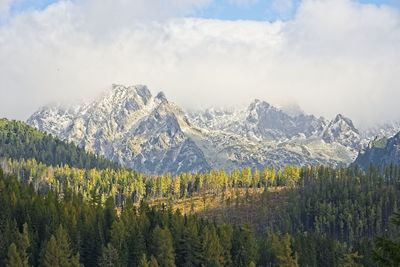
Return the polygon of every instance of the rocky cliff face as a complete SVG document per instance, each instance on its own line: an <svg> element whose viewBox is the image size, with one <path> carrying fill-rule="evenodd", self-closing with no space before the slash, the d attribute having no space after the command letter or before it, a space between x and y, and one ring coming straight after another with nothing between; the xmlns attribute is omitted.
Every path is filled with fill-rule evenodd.
<svg viewBox="0 0 400 267"><path fill-rule="evenodd" d="M360 152L354 163L356 165L364 169L374 166L380 168L387 166L391 164L400 165L400 133L397 133L396 135L390 138L382 137L384 138L377 138L370 142L368 146Z"/></svg>
<svg viewBox="0 0 400 267"><path fill-rule="evenodd" d="M63 139L74 142L89 150L102 155L123 165L145 173L156 174L167 172L202 171L210 170L210 166L206 161L202 152L190 138L182 131L182 127L190 127L181 109L168 101L161 92L154 98L146 86L139 86L126 87L115 85L111 90L92 103L72 109L57 107L42 108L28 119L28 123L40 129L56 135Z"/></svg>
<svg viewBox="0 0 400 267"><path fill-rule="evenodd" d="M333 120L332 120L324 130L322 134L322 137L324 141L329 143L336 142L348 147L359 149L361 145L361 139L359 131L355 128L353 122L349 119L340 114Z"/></svg>
<svg viewBox="0 0 400 267"><path fill-rule="evenodd" d="M330 121L300 112L290 113L275 107L264 101L256 100L246 108L229 110L215 109L186 113L180 107L169 101L163 93L153 96L146 86L130 86L114 85L112 89L106 92L92 103L69 107L57 105L49 106L40 109L28 119L28 123L39 129L75 143L93 152L100 154L125 166L147 173L153 174L207 171L212 168L231 170L235 168L249 167L260 168L267 166L279 167L287 164L304 165L321 164L338 165L353 162L361 143L360 134L349 119L341 115Z"/></svg>

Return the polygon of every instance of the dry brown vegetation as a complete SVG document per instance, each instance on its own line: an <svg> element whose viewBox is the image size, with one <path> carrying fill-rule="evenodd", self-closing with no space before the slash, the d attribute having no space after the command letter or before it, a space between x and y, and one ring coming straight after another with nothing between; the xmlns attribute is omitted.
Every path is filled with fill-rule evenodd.
<svg viewBox="0 0 400 267"><path fill-rule="evenodd" d="M219 222L234 224L250 224L257 230L265 229L266 224L273 224L275 217L279 210L283 208L288 198L288 193L291 189L284 187L272 187L268 189L258 188L235 188L227 190L218 194L207 193L197 194L191 197L177 200L167 199L158 199L151 202L151 206L168 207L172 207L173 210L179 210L184 214L190 214L194 213L202 217Z"/></svg>

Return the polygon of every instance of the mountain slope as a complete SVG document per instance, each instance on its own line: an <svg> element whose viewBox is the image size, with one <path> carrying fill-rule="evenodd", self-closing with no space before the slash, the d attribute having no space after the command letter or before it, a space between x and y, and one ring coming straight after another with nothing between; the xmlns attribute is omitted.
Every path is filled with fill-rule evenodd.
<svg viewBox="0 0 400 267"><path fill-rule="evenodd" d="M90 151L103 156L120 164L148 174L161 174L167 172L174 174L185 172L202 172L212 168L230 170L243 167L262 168L266 166L281 167L288 164L299 165L314 165L318 164L341 165L352 162L357 154L359 133L350 120L340 115L330 122L324 118L320 118L300 112L288 113L263 101L255 100L247 108L232 110L209 110L186 113L179 107L168 100L163 93L153 96L146 86L130 86L114 85L113 88L91 103L73 107L51 106L42 108L29 118L28 123L44 131L55 134L62 139L73 142Z"/></svg>
<svg viewBox="0 0 400 267"><path fill-rule="evenodd" d="M333 142L337 142L345 146L354 148L359 149L361 140L360 133L355 127L352 121L340 114L335 117L335 119L331 121L327 127L323 130L322 137L324 141L329 143Z"/></svg>
<svg viewBox="0 0 400 267"><path fill-rule="evenodd" d="M321 131L326 126L326 121L322 118L317 118L312 115L307 115L301 114L292 116L264 101L256 100L245 109L241 109L233 111L211 109L201 112L196 112L189 113L190 120L195 125L201 128L208 128L214 130L219 130L241 135L256 141L263 140L275 141L285 139L290 139L297 136L302 135L309 137Z"/></svg>
<svg viewBox="0 0 400 267"><path fill-rule="evenodd" d="M101 169L108 168L113 168L117 167L117 164L106 159L87 152L83 149L78 147L74 144L65 142L53 137L53 136L43 133L28 125L22 122L15 121L11 121L4 119L0 119L0 158L25 159L35 159L40 162L50 165L67 165L79 168L97 168Z"/></svg>
<svg viewBox="0 0 400 267"><path fill-rule="evenodd" d="M400 165L400 132L394 136L390 138L385 138L376 139L370 143L368 147L361 151L355 161L354 164L366 170L370 165L377 167L382 168L391 164Z"/></svg>
<svg viewBox="0 0 400 267"><path fill-rule="evenodd" d="M74 142L90 151L100 154L123 165L145 173L156 174L167 172L174 173L188 171L200 172L209 170L210 167L203 154L193 141L181 129L190 126L181 109L168 101L162 92L153 97L146 86L135 86L127 87L115 84L112 89L93 102L76 108L77 109L65 108L59 109L59 112L50 112L51 108L43 108L29 118L28 123L47 132L56 132L60 138Z"/></svg>

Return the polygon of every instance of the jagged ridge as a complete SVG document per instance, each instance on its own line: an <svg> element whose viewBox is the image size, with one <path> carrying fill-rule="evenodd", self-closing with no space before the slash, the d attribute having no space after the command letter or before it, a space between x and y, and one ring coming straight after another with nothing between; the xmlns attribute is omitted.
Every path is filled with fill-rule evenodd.
<svg viewBox="0 0 400 267"><path fill-rule="evenodd" d="M63 139L74 142L90 151L97 153L128 167L151 174L205 171L214 168L230 170L243 167L282 166L286 164L306 165L315 164L327 164L332 165L347 164L353 161L360 144L360 134L349 118L339 115L331 121L302 113L290 114L263 101L256 100L246 108L228 111L215 109L186 113L174 103L168 101L164 93L160 93L154 97L146 86L130 86L114 85L113 88L91 103L74 107L53 106L42 108L28 119L28 123L40 129L58 136Z"/></svg>

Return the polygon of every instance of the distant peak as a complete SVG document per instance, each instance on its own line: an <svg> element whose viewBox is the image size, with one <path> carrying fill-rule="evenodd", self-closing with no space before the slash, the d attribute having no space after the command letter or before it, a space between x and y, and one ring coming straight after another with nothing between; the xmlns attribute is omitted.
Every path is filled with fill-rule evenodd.
<svg viewBox="0 0 400 267"><path fill-rule="evenodd" d="M161 101L162 102L168 102L168 101L165 94L164 95L164 91L163 93L162 91L158 93L155 98Z"/></svg>
<svg viewBox="0 0 400 267"><path fill-rule="evenodd" d="M128 86L117 84L112 84L112 89L109 93L105 95L107 98L111 96L112 97L133 97L139 99L145 104L147 104L147 103L152 96L151 92L150 91L147 86L143 85L136 85Z"/></svg>
<svg viewBox="0 0 400 267"><path fill-rule="evenodd" d="M265 101L259 100L260 99L256 99L250 104L249 108L252 109L256 108L257 107L261 107L259 106L266 108L272 107L271 106L271 105Z"/></svg>
<svg viewBox="0 0 400 267"><path fill-rule="evenodd" d="M341 114L340 113L336 115L335 120L336 121L342 120L346 120L347 118Z"/></svg>
<svg viewBox="0 0 400 267"><path fill-rule="evenodd" d="M152 95L150 91L147 86L143 85L137 85L136 87L135 85L136 93L142 98L143 102L147 104L148 100L152 97Z"/></svg>
<svg viewBox="0 0 400 267"><path fill-rule="evenodd" d="M341 114L337 114L335 118L332 123L335 124L342 122L343 122L351 128L354 132L359 133L359 132L354 125L354 124L351 119L348 118Z"/></svg>
<svg viewBox="0 0 400 267"><path fill-rule="evenodd" d="M292 103L287 103L279 107L282 111L289 115L293 117L304 115L305 115L305 113L301 108L296 102L290 102Z"/></svg>
<svg viewBox="0 0 400 267"><path fill-rule="evenodd" d="M347 124L354 128L355 128L353 123L351 119L348 118L341 114L337 114L334 120L335 123L342 121L343 121Z"/></svg>

